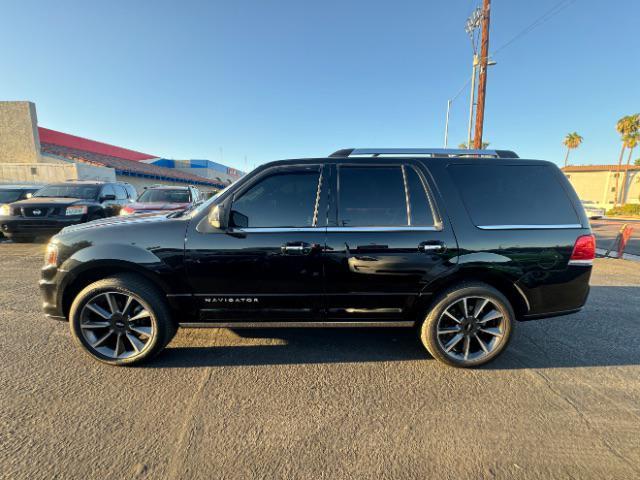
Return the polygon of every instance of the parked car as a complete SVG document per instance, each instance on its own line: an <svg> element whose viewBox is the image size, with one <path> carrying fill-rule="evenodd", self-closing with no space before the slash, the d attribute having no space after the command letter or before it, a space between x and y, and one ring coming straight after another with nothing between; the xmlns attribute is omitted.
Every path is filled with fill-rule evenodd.
<svg viewBox="0 0 640 480"><path fill-rule="evenodd" d="M71 332L78 345L95 359L114 365L134 364L154 356L168 344L178 327L416 327L422 344L435 359L457 367L476 367L496 358L509 343L516 321L565 315L580 310L587 299L595 245L586 216L571 185L553 162L517 159L513 152L463 150L359 149L341 151L327 158L279 161L262 165L201 206L182 215L125 217L69 227L53 238L48 247L40 284L47 317L69 321Z"/></svg>
<svg viewBox="0 0 640 480"><path fill-rule="evenodd" d="M129 204L121 210L121 215L129 215L139 213L166 213L180 211L184 210L202 201L202 196L200 192L196 187L190 186L181 187L169 186L153 186L145 189L136 202Z"/></svg>
<svg viewBox="0 0 640 480"><path fill-rule="evenodd" d="M36 192L43 187L43 185L23 184L17 184L15 185L0 185L0 204L6 204L29 198Z"/></svg>
<svg viewBox="0 0 640 480"><path fill-rule="evenodd" d="M119 214L120 208L134 200L135 196L135 189L129 184L122 182L73 181L69 182L51 184L39 189L31 198L0 206L0 229L5 236L17 242L29 242L34 240L37 236L54 234L66 226L86 222Z"/></svg>
<svg viewBox="0 0 640 480"><path fill-rule="evenodd" d="M585 201L581 201L581 202L586 214L589 219L599 219L604 216L606 212L604 208L598 208L595 202L589 201Z"/></svg>
<svg viewBox="0 0 640 480"><path fill-rule="evenodd" d="M27 184L23 185L0 185L0 205L11 203L17 201L31 197L36 191L42 187L42 185L32 185ZM5 237L0 229L0 239Z"/></svg>

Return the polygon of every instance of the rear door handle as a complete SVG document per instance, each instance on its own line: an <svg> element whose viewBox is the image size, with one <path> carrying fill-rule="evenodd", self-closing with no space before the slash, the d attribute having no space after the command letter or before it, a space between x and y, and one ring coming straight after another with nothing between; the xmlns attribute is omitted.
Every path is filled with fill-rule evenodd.
<svg viewBox="0 0 640 480"><path fill-rule="evenodd" d="M422 252L440 252L445 250L445 246L444 242L440 241L427 241L419 244L418 249Z"/></svg>
<svg viewBox="0 0 640 480"><path fill-rule="evenodd" d="M319 245L315 244L311 244L303 242L291 242L285 244L281 246L281 252L284 254L289 254L302 255L309 254L315 249L319 248Z"/></svg>

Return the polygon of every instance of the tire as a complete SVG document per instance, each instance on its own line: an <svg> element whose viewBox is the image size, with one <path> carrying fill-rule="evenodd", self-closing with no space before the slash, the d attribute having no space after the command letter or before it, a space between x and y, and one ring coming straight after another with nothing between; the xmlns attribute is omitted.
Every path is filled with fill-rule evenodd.
<svg viewBox="0 0 640 480"><path fill-rule="evenodd" d="M104 215L97 213L93 213L87 217L87 219L85 223L90 222L96 220L103 219L105 218Z"/></svg>
<svg viewBox="0 0 640 480"><path fill-rule="evenodd" d="M454 286L437 296L420 329L420 338L424 346L435 359L454 367L471 368L486 364L500 355L507 345L514 329L515 315L512 306L505 296L493 287L482 283L465 283ZM466 304L467 314L463 314Z"/></svg>
<svg viewBox="0 0 640 480"><path fill-rule="evenodd" d="M12 235L14 236L8 237L15 243L32 243L34 242L36 238L35 236L21 235L15 236L17 235Z"/></svg>
<svg viewBox="0 0 640 480"><path fill-rule="evenodd" d="M171 340L175 334L176 327L162 293L152 284L143 278L132 274L122 274L94 282L82 290L75 298L70 309L69 324L72 336L78 345L93 358L107 364L121 366L139 364L157 355Z"/></svg>

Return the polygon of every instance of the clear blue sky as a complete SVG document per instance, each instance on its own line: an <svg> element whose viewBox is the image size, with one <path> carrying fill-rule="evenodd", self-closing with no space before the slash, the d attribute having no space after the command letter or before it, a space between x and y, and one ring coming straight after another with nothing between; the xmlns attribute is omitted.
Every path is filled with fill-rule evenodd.
<svg viewBox="0 0 640 480"><path fill-rule="evenodd" d="M442 146L446 103L470 77L471 46L462 26L476 0L352 1L348 0L106 1L102 2L2 0L0 99L36 101L40 125L165 157L220 159L220 148L227 164L243 169L246 154L249 167L274 159L326 155L338 148L357 146ZM527 157L563 161L562 137L574 129L585 137L584 145L572 154L573 163L613 163L621 146L614 128L618 117L640 111L640 71L638 35L639 0L578 0L495 56L498 64L489 70L485 134L492 147L513 149ZM494 51L559 1L493 0L490 51ZM468 88L453 104L449 141L455 145L466 139L468 92Z"/></svg>

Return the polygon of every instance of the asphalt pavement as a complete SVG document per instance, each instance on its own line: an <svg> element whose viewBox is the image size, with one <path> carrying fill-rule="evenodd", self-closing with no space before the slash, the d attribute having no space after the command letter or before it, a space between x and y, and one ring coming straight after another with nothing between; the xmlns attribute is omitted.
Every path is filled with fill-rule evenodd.
<svg viewBox="0 0 640 480"><path fill-rule="evenodd" d="M437 363L425 353L412 330L270 330L264 331L182 330L162 355L145 367L119 368L99 364L80 352L72 342L66 324L43 319L36 284L44 246L3 243L0 252L0 478L201 479L340 479L344 478L399 479L559 478L640 479L640 269L637 263L611 259L596 259L589 302L582 312L570 316L518 324L509 349L495 362L479 370L459 370Z"/></svg>

